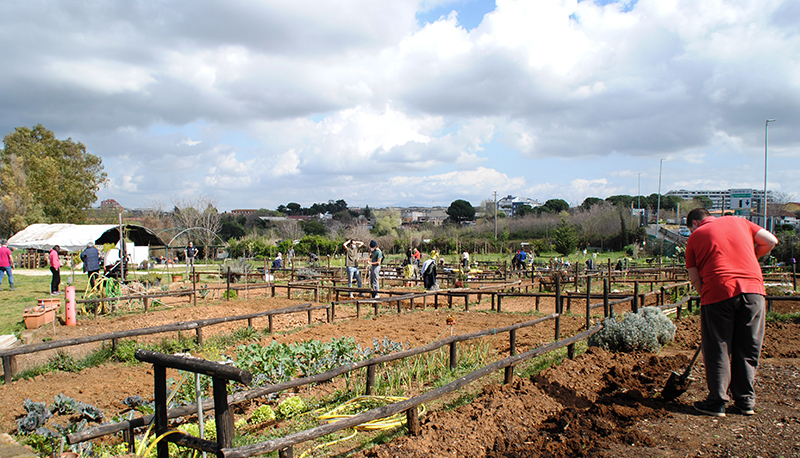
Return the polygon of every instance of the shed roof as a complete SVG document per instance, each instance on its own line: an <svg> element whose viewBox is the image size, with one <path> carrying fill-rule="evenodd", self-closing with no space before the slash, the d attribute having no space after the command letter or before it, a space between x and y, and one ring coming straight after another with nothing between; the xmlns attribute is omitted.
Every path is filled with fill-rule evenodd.
<svg viewBox="0 0 800 458"><path fill-rule="evenodd" d="M119 226L111 224L99 225L52 224L33 224L16 234L8 240L9 247L17 249L29 249L48 250L57 245L63 250L71 252L77 252L82 250L91 242L99 245L109 243L116 244L119 240ZM127 224L123 224L127 238L133 242L135 246L164 246L165 244L154 232L142 226Z"/></svg>

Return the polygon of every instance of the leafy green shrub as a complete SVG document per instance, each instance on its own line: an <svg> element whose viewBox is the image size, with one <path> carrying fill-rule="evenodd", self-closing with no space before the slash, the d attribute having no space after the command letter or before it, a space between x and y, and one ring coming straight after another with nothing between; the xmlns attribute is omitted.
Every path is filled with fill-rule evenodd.
<svg viewBox="0 0 800 458"><path fill-rule="evenodd" d="M230 290L226 290L224 294L223 293L223 298L228 299L236 299L238 296L237 290L231 289Z"/></svg>
<svg viewBox="0 0 800 458"><path fill-rule="evenodd" d="M343 337L339 339L333 339L328 343L316 341L308 341L289 344L273 342L266 346L255 343L248 345L241 345L236 348L236 367L250 371L254 376L254 385L260 385L283 382L297 376L308 376L320 373L345 364L358 360L363 352L351 337Z"/></svg>
<svg viewBox="0 0 800 458"><path fill-rule="evenodd" d="M259 424L277 419L274 410L270 406L265 404L257 408L252 414L250 418L250 422L254 424Z"/></svg>
<svg viewBox="0 0 800 458"><path fill-rule="evenodd" d="M663 345L670 343L674 338L676 327L666 315L659 309L655 307L644 307L637 313L628 313L622 318L615 316L605 319L603 329L589 338L588 345L597 346L610 351L619 352L645 351L657 353Z"/></svg>
<svg viewBox="0 0 800 458"><path fill-rule="evenodd" d="M134 355L138 347L136 340L124 340L119 342L116 346L114 353L117 360L124 363L138 363L138 361Z"/></svg>
<svg viewBox="0 0 800 458"><path fill-rule="evenodd" d="M290 418L294 416L304 412L307 408L305 401L299 396L292 396L287 398L283 401L277 406L278 413L284 418Z"/></svg>
<svg viewBox="0 0 800 458"><path fill-rule="evenodd" d="M49 364L52 370L67 372L79 372L82 368L80 364L69 354L61 350L59 350L56 355L49 359Z"/></svg>

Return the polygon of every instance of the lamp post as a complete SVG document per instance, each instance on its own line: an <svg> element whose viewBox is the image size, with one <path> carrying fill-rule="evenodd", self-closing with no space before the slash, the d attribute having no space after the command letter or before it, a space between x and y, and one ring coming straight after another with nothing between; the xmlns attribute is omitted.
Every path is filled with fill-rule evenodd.
<svg viewBox="0 0 800 458"><path fill-rule="evenodd" d="M495 242L497 239L497 193L498 192L494 191L494 222L495 230L494 236Z"/></svg>
<svg viewBox="0 0 800 458"><path fill-rule="evenodd" d="M656 224L658 230L658 226L660 219L660 206L661 188L662 170L663 164L664 158L660 159L659 172L658 188L657 205L657 219Z"/></svg>
<svg viewBox="0 0 800 458"><path fill-rule="evenodd" d="M656 237L658 240L659 234L660 209L661 186L662 170L664 158L660 159L659 172L658 190L657 203L657 210L656 233ZM664 245L662 240L661 253L659 254L663 256L663 249Z"/></svg>
<svg viewBox="0 0 800 458"><path fill-rule="evenodd" d="M768 123L777 121L775 119L767 119L765 122L765 156L764 179L763 212L765 221L764 222L764 228L769 230L768 218L768 209L767 186L767 149L768 127Z"/></svg>
<svg viewBox="0 0 800 458"><path fill-rule="evenodd" d="M640 189L641 185L641 172L638 173L637 190L637 207L639 218L639 223L637 227L641 226L642 217L641 206L641 193Z"/></svg>

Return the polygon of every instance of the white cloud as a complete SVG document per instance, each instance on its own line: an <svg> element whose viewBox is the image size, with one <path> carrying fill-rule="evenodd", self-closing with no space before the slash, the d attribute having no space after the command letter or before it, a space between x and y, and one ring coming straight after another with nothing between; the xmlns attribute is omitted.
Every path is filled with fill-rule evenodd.
<svg viewBox="0 0 800 458"><path fill-rule="evenodd" d="M406 0L387 2L364 0L232 1L228 2L68 4L47 0L42 3L0 2L0 15L7 19L1 32L0 129L6 133L18 126L42 123L62 138L71 136L103 159L112 184L99 194L133 206L182 192L219 194L222 207L247 207L246 196L258 196L252 205L271 207L290 201L314 202L345 197L372 206L453 201L465 197L478 202L495 191L545 200L558 197L572 202L635 190L640 172L649 178L641 191L649 195L660 158L670 158L664 169L664 191L677 186L757 186L763 165L764 119L779 118L770 128L770 180L776 188L799 195L797 149L800 144L797 109L800 97L800 10L790 0L627 1L598 6L591 0L500 0L479 26L467 31L452 14L420 27L414 13L442 5L458 10L464 4L447 0Z"/></svg>

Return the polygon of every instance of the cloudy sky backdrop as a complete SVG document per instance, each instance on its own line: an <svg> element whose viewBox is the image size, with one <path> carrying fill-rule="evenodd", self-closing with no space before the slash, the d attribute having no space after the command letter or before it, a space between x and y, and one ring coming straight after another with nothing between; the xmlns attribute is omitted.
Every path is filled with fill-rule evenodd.
<svg viewBox="0 0 800 458"><path fill-rule="evenodd" d="M493 194L562 199L577 205L587 196L632 195L658 192L659 162L663 157L662 193L675 189L763 188L765 119L776 118L769 126L769 188L800 199L800 3L796 0L648 0L630 1L518 0L165 0L161 1L7 0L0 2L0 134L41 123L62 138L72 137L102 158L110 182L98 195L133 208L202 194L217 197L220 209L269 208L295 201L304 206L341 198L355 206L447 205L459 197L478 205Z"/></svg>

